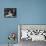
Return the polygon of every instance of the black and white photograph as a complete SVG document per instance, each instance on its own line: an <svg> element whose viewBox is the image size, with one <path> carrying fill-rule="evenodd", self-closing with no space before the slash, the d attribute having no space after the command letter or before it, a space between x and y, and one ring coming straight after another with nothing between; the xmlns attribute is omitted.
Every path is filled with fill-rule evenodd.
<svg viewBox="0 0 46 46"><path fill-rule="evenodd" d="M16 8L4 8L4 18L16 18L17 14Z"/></svg>
<svg viewBox="0 0 46 46"><path fill-rule="evenodd" d="M18 26L18 30L19 32L17 33L20 33L19 38L20 46L29 46L33 45L34 46L34 44L39 45L40 45L40 42L43 46L42 42L43 44L45 42L46 44L46 25L35 25L25 24L21 24Z"/></svg>

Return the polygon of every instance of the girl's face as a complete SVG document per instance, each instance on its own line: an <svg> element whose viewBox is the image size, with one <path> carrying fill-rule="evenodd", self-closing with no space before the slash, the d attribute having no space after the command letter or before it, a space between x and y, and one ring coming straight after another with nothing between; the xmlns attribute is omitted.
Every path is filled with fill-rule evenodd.
<svg viewBox="0 0 46 46"><path fill-rule="evenodd" d="M10 11L7 13L10 14L12 12Z"/></svg>

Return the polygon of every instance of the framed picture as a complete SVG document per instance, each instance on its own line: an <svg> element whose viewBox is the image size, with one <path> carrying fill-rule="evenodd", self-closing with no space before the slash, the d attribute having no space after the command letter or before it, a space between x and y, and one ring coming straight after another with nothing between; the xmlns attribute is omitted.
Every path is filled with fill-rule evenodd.
<svg viewBox="0 0 46 46"><path fill-rule="evenodd" d="M25 24L20 25L22 24L20 24L18 27L19 31L20 31L20 42L21 40L25 40L38 41L46 41L46 25L33 25L29 24L31 25L27 24L29 25ZM19 29L19 28L20 28L21 29ZM19 33L19 32L18 31L18 33Z"/></svg>
<svg viewBox="0 0 46 46"><path fill-rule="evenodd" d="M16 8L4 8L4 18L16 18L17 14L17 12Z"/></svg>

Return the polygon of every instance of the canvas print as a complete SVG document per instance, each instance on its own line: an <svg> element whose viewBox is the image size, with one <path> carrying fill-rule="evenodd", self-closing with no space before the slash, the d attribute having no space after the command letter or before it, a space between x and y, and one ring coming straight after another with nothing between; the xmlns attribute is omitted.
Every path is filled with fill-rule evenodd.
<svg viewBox="0 0 46 46"><path fill-rule="evenodd" d="M17 14L16 8L4 8L4 17L7 18L16 18Z"/></svg>

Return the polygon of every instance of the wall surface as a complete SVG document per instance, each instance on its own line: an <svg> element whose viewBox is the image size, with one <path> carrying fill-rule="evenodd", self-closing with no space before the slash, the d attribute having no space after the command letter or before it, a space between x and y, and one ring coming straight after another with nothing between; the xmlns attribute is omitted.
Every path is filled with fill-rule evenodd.
<svg viewBox="0 0 46 46"><path fill-rule="evenodd" d="M7 44L8 42L7 35L8 37L9 32L16 32L17 33L18 32L17 27L18 24L46 24L46 0L0 0L0 44ZM17 17L15 18L4 18L4 8L17 8ZM17 43L17 40L16 41Z"/></svg>

